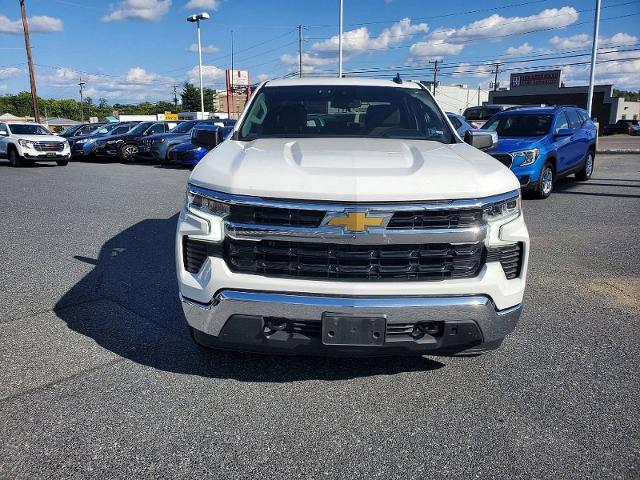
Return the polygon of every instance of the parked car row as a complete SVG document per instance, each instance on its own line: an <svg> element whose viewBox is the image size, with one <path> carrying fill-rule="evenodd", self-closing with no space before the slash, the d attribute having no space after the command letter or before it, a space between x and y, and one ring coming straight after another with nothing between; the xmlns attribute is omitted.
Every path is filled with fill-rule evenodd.
<svg viewBox="0 0 640 480"><path fill-rule="evenodd" d="M600 128L600 135L604 136L617 134L640 135L640 120L634 119L622 119L613 124L605 125Z"/></svg>
<svg viewBox="0 0 640 480"><path fill-rule="evenodd" d="M9 159L12 166L20 166L37 161L55 161L63 167L70 160L107 159L128 163L138 159L159 163L180 165L193 168L206 153L208 149L191 144L191 135L195 129L219 129L223 139L232 130L235 120L219 119L209 119L178 122L160 121L136 121L82 124L71 127L57 135L50 132L45 126L34 123L0 123L0 155Z"/></svg>

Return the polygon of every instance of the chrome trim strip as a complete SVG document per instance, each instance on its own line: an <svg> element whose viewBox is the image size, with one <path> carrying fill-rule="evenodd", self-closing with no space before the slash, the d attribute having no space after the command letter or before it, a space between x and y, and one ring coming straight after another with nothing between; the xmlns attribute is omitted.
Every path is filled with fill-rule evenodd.
<svg viewBox="0 0 640 480"><path fill-rule="evenodd" d="M426 211L481 208L493 204L519 197L519 190L512 191L497 195L482 198L449 200L437 200L421 202L397 202L383 203L353 202L349 203L311 200L307 201L297 200L277 199L231 194L214 191L189 183L188 188L192 193L204 196L211 199L232 204L248 205L264 207L296 209L305 210L336 211L355 208L366 208L372 210L379 210L387 212L422 210Z"/></svg>
<svg viewBox="0 0 640 480"><path fill-rule="evenodd" d="M483 225L475 227L443 229L416 229L410 230L375 228L370 228L364 232L345 232L341 227L323 227L313 228L261 225L225 222L225 236L235 240L246 240L250 241L271 240L299 242L327 242L341 244L377 245L394 244L412 244L445 243L455 244L468 243L478 243L485 239L487 232L487 226Z"/></svg>
<svg viewBox="0 0 640 480"><path fill-rule="evenodd" d="M187 321L192 327L211 335L219 335L228 319L233 315L273 316L301 321L319 321L325 312L347 313L363 315L385 315L389 324L436 320L458 321L469 320L476 321L482 331L485 342L501 339L514 329L522 309L522 304L500 311L496 310L495 306L489 297L483 295L416 297L412 296L400 297L344 297L251 291L221 290L208 305L180 296Z"/></svg>

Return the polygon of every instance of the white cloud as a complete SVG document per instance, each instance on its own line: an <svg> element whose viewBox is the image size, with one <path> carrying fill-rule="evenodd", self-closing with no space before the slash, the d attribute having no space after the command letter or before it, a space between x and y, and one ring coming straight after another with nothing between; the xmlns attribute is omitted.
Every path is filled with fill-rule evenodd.
<svg viewBox="0 0 640 480"><path fill-rule="evenodd" d="M203 82L205 86L210 85L216 80L223 79L225 78L225 70L219 68L215 66L209 65L203 65L202 76L203 74ZM187 73L187 80L191 83L199 85L199 68L197 65L190 69Z"/></svg>
<svg viewBox="0 0 640 480"><path fill-rule="evenodd" d="M554 36L548 41L557 49L577 49L590 47L592 43L592 37L587 34L578 34L567 37ZM623 32L619 32L610 37L599 37L599 47L614 46L628 46L636 44L638 39L636 37Z"/></svg>
<svg viewBox="0 0 640 480"><path fill-rule="evenodd" d="M143 68L139 67L135 67L130 69L125 78L129 82L140 83L147 84L152 82L158 78L158 75L146 72Z"/></svg>
<svg viewBox="0 0 640 480"><path fill-rule="evenodd" d="M219 9L220 1L218 0L191 0L183 7L187 9L202 8L209 8L215 11Z"/></svg>
<svg viewBox="0 0 640 480"><path fill-rule="evenodd" d="M497 14L476 21L457 29L439 29L430 34L435 38L447 38L451 43L462 42L469 42L479 40L488 40L497 39L509 35L514 35L551 28L561 28L575 23L579 17L578 12L572 7L566 6L559 9L546 9L536 14L525 17L503 17Z"/></svg>
<svg viewBox="0 0 640 480"><path fill-rule="evenodd" d="M51 32L55 32L63 30L63 21L57 18L46 16L36 16L28 18L30 32L38 32L42 33ZM13 21L4 15L0 15L0 34L23 34L23 28L21 20L17 20Z"/></svg>
<svg viewBox="0 0 640 480"><path fill-rule="evenodd" d="M206 53L208 54L215 53L219 51L219 49L213 45L209 44L211 45L206 46L202 46L202 53ZM186 49L188 52L197 53L198 51L198 46L195 42Z"/></svg>
<svg viewBox="0 0 640 480"><path fill-rule="evenodd" d="M70 97L75 97L77 93L77 84L81 78L85 83L85 95L98 98L102 97L112 100L143 101L156 101L160 99L169 99L171 95L170 86L178 82L175 78L149 72L140 67L133 67L123 76L104 76L96 74L81 73L69 68L57 68L52 74L43 74L39 76L43 85L59 89Z"/></svg>
<svg viewBox="0 0 640 480"><path fill-rule="evenodd" d="M575 49L587 47L591 44L591 39L590 35L586 34L577 34L567 37L553 36L549 41L555 48L560 49Z"/></svg>
<svg viewBox="0 0 640 480"><path fill-rule="evenodd" d="M431 60L441 60L446 55L457 55L464 47L464 45L448 43L443 40L437 39L428 40L411 45L410 50L411 55L416 58L412 60L424 61Z"/></svg>
<svg viewBox="0 0 640 480"><path fill-rule="evenodd" d="M530 53L535 49L526 42L525 43L518 47L509 47L505 52L507 56L525 55Z"/></svg>
<svg viewBox="0 0 640 480"><path fill-rule="evenodd" d="M370 33L366 27L362 27L352 30L343 33L343 52L347 54L356 54L368 51L385 50L391 46L399 45L412 36L420 32L425 32L429 29L427 23L412 24L410 18L404 18L390 27L386 28L376 37L371 37ZM333 53L338 51L338 35L334 36L321 42L317 42L313 44L312 49L319 52L326 52Z"/></svg>
<svg viewBox="0 0 640 480"><path fill-rule="evenodd" d="M147 21L157 21L168 12L172 4L172 0L121 0L114 8L112 5L112 12L101 18L101 21L106 22L121 21L129 19Z"/></svg>
<svg viewBox="0 0 640 480"><path fill-rule="evenodd" d="M270 75L263 73L262 74L258 74L256 77L257 81L260 82L267 80L270 78Z"/></svg>
<svg viewBox="0 0 640 480"><path fill-rule="evenodd" d="M15 77L19 75L21 71L21 70L15 67L8 67L6 68L0 68L0 79L6 79Z"/></svg>
<svg viewBox="0 0 640 480"><path fill-rule="evenodd" d="M525 17L503 17L497 14L478 20L458 28L439 28L433 31L423 40L412 45L410 49L412 57L410 62L440 59L447 55L456 55L462 51L466 43L485 41L499 41L502 37L553 28L560 28L574 23L578 18L578 12L572 7L566 6L559 9L546 9L536 14Z"/></svg>
<svg viewBox="0 0 640 480"><path fill-rule="evenodd" d="M334 63L338 61L338 57L336 56L327 57L314 54L310 54L304 51L302 58L303 62L303 66L306 65L318 66L327 65ZM299 55L297 54L294 55L290 54L283 54L280 58L281 62L287 65L299 65Z"/></svg>
<svg viewBox="0 0 640 480"><path fill-rule="evenodd" d="M487 66L476 66L472 67L467 63L462 63L453 71L453 76L460 76L481 78L485 78L491 75L491 74Z"/></svg>

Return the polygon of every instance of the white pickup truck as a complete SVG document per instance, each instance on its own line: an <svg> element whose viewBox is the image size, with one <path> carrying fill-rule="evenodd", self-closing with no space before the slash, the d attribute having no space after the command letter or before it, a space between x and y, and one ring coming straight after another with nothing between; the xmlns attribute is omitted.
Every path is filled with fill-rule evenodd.
<svg viewBox="0 0 640 480"><path fill-rule="evenodd" d="M27 163L38 161L54 161L60 166L67 166L70 156L70 146L65 138L52 134L45 126L35 123L6 123L0 122L0 158L4 157L9 159L11 166L19 167Z"/></svg>
<svg viewBox="0 0 640 480"><path fill-rule="evenodd" d="M519 182L509 169L477 148L490 148L497 139L492 132L470 131L462 141L427 89L419 83L356 78L338 79L311 78L267 81L256 90L229 138L222 142L218 131L194 130L192 142L212 149L192 172L177 227L176 260L180 297L194 341L206 347L282 353L332 355L473 354L495 349L514 328L521 313L530 241L522 214Z"/></svg>

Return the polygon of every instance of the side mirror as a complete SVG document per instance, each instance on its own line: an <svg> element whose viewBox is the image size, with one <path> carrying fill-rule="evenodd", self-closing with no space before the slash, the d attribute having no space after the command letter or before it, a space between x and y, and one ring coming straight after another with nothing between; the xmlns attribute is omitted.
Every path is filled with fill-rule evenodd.
<svg viewBox="0 0 640 480"><path fill-rule="evenodd" d="M569 136L573 135L573 131L571 129L565 128L561 128L557 130L556 129L555 136L558 137L562 137Z"/></svg>
<svg viewBox="0 0 640 480"><path fill-rule="evenodd" d="M465 132L464 139L465 142L474 147L481 150L485 149L489 149L497 145L498 141L498 136L496 132L487 130L475 129L477 130L468 130Z"/></svg>
<svg viewBox="0 0 640 480"><path fill-rule="evenodd" d="M193 128L191 135L191 144L208 149L213 149L223 141L222 128L211 129L207 129Z"/></svg>

